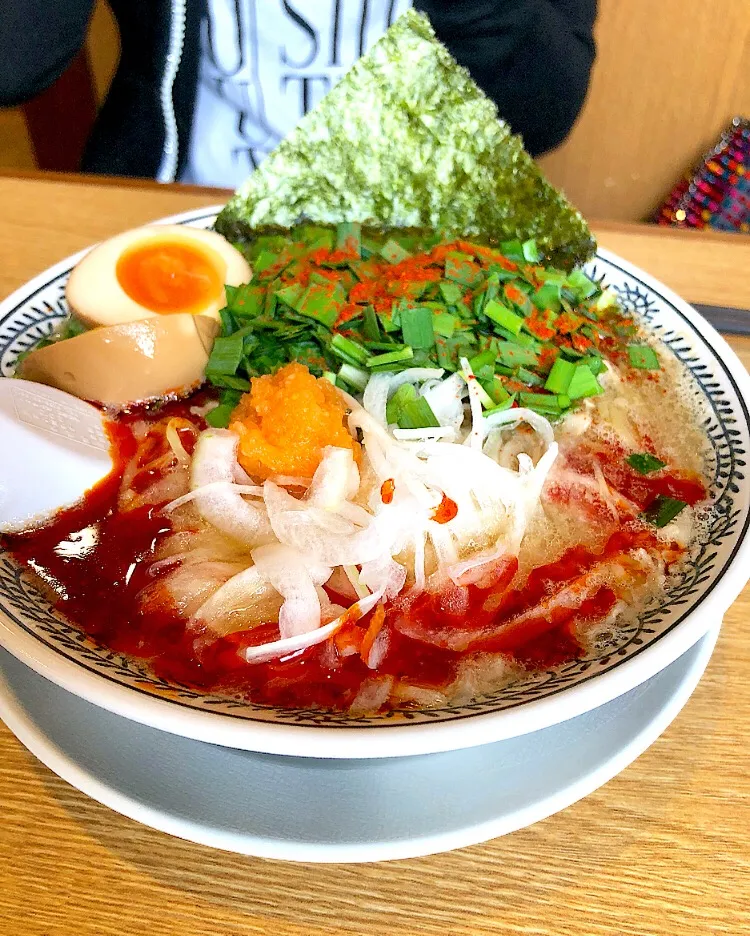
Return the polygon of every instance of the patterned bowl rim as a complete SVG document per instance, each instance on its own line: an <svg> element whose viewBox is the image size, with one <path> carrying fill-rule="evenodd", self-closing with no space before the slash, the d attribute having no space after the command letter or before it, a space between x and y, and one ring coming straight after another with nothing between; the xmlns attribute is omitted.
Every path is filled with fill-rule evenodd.
<svg viewBox="0 0 750 936"><path fill-rule="evenodd" d="M164 699L146 690L125 686L66 656L0 610L0 645L36 672L95 705L148 726L204 742L256 752L302 757L333 758L373 758L437 753L506 739L554 725L604 704L638 686L676 660L722 618L750 577L750 508L735 538L730 554L713 582L665 632L624 659L552 694L499 711L471 712L435 722L373 720L323 725L279 723L193 708L173 699ZM642 270L608 250L599 248L597 257L639 283L676 311L719 363L738 398L742 415L735 413L746 432L750 433L750 417L746 406L750 398L750 377L734 351L712 326L673 291ZM57 278L69 272L90 246L43 271L0 303L0 322L19 306L25 304ZM209 225L222 206L212 206L163 218L154 223Z"/></svg>

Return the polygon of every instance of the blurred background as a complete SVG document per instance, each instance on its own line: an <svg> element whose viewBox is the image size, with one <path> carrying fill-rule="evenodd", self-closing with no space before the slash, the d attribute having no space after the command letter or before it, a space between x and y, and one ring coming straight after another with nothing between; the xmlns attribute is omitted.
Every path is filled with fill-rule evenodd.
<svg viewBox="0 0 750 936"><path fill-rule="evenodd" d="M750 115L750 5L747 0L724 0L719 4L698 0L600 0L596 32L598 54L588 97L583 112L566 143L539 161L551 182L561 188L588 218L636 221L649 218L680 178L711 148L736 114ZM119 54L117 29L105 2L98 0L84 51L52 89L24 107L0 110L0 168L70 170L75 166L99 102L105 97ZM64 145L46 130L64 108L67 132Z"/></svg>

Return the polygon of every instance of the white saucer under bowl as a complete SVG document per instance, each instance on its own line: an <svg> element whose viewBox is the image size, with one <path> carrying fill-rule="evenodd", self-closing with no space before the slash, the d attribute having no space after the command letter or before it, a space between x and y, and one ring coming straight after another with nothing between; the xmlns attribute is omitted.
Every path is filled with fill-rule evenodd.
<svg viewBox="0 0 750 936"><path fill-rule="evenodd" d="M665 730L693 692L711 656L719 631L718 624L675 662L629 692L585 714L534 733L457 752L372 760L325 760L257 754L207 744L150 728L106 711L56 686L0 649L0 716L23 744L55 773L94 799L142 823L184 839L248 855L309 862L357 862L416 857L474 844L520 829L561 810L606 783L642 753Z"/></svg>

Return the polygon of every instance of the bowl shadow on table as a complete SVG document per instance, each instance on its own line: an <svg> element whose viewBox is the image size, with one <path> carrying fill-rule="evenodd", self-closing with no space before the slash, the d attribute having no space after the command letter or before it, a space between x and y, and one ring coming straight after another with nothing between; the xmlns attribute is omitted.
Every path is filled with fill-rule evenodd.
<svg viewBox="0 0 750 936"><path fill-rule="evenodd" d="M207 923L213 916L227 934L233 932L229 919L243 932L243 921L260 917L303 929L308 934L360 931L364 920L370 917L399 926L399 933L444 934L447 923L455 933L472 930L478 920L502 914L519 903L544 917L544 908L563 902L584 907L593 881L608 889L619 873L628 876L633 862L652 854L650 828L668 829L678 840L685 820L684 803L696 777L697 765L694 731L680 717L641 759L602 789L557 815L489 843L429 857L372 864L317 866L246 857L179 840L142 826L77 793L38 764L37 768L51 794L67 811L72 821L110 853L116 863L131 867L144 890L156 884L171 909L183 904ZM702 712L719 713L725 689L724 680L711 677L715 661L688 706L703 698ZM721 728L712 714L700 724L704 739ZM615 915L629 911L613 907L607 911ZM467 898L466 881L472 884L471 900ZM330 929L333 919L340 929Z"/></svg>

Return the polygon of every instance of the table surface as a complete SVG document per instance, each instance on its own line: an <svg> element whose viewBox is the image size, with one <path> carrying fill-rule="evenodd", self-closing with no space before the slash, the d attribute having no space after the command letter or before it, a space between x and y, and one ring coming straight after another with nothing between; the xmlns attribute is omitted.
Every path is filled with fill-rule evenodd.
<svg viewBox="0 0 750 936"><path fill-rule="evenodd" d="M746 638L750 596L748 587L726 616L719 642L704 678L678 718L649 750L608 784L575 805L531 827L492 842L433 857L379 864L320 866L247 858L188 843L138 825L87 798L42 767L0 723L0 932L18 936L90 936L104 934L313 936L396 932L404 936L523 933L539 936L597 936L601 934L692 936L750 934L750 678L750 641ZM0 177L0 298L49 265L103 237L158 217L221 202L223 193L143 184ZM690 301L750 308L750 238L601 223L593 226L601 244L644 267ZM750 338L730 340L746 365L750 364Z"/></svg>

